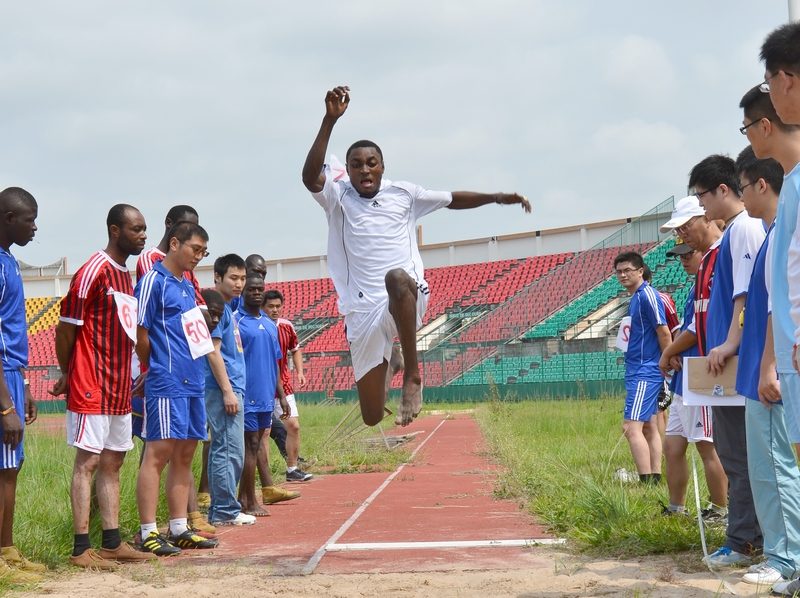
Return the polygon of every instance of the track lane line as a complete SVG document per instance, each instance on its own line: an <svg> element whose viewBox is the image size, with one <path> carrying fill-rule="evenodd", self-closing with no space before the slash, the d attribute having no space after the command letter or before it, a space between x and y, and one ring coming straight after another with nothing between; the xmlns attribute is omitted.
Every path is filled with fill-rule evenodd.
<svg viewBox="0 0 800 598"><path fill-rule="evenodd" d="M426 437L412 453L407 461L401 464L359 507L351 516L314 554L302 570L301 573L305 575L311 574L327 551L328 546L335 543L355 522L366 509L399 473L407 465L411 462L419 451L447 420L445 417L436 427L427 438Z"/></svg>

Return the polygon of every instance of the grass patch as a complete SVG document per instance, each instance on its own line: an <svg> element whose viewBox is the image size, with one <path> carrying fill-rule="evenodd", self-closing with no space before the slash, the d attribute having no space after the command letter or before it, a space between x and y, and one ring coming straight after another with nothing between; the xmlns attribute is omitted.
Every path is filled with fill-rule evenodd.
<svg viewBox="0 0 800 598"><path fill-rule="evenodd" d="M55 568L65 565L74 543L69 491L75 450L67 446L63 432L53 431L52 421L62 416L42 416L42 425L34 424L27 429L25 437L25 463L19 475L14 532L15 543L29 558ZM349 410L351 405L328 406L301 405L301 456L318 458L317 470L327 474L393 470L398 465L408 459L410 453L401 447L390 451L368 449L362 440L376 432L372 430L362 432L346 442L324 445L323 441ZM120 528L123 539L131 540L140 527L135 492L141 443L135 439L135 448L127 455L121 471ZM284 482L285 462L272 443L271 466L275 484ZM100 547L101 525L99 513L94 511L90 526L90 534L93 546ZM158 525L166 525L169 516L162 490L158 511ZM197 479L201 470L200 448L192 465ZM390 421L384 428L392 426Z"/></svg>
<svg viewBox="0 0 800 598"><path fill-rule="evenodd" d="M493 455L506 469L498 478L497 496L521 499L528 509L555 534L569 539L581 550L587 550L603 556L625 557L700 550L700 539L696 523L676 517L662 517L660 502L669 503L666 483L653 487L615 481L612 476L617 467L635 471L628 445L621 432L623 400L616 398L589 400L551 400L520 403L502 400L494 390L492 400L476 407L476 416ZM719 529L706 530L709 548L721 545L725 534ZM695 499L691 482L686 502L692 512ZM702 491L705 478L699 470Z"/></svg>

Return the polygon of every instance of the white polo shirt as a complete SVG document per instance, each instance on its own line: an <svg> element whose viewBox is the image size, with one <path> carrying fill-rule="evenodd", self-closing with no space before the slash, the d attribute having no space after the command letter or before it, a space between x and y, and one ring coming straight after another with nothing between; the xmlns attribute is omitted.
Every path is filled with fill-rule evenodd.
<svg viewBox="0 0 800 598"><path fill-rule="evenodd" d="M383 177L379 192L371 199L361 197L350 182L335 181L330 168L327 164L323 169L326 177L323 191L311 194L325 210L329 226L328 247L328 268L339 297L338 307L341 314L346 315L352 312L370 312L387 299L384 278L389 270L401 268L419 284L424 283L424 271L415 236L416 219L450 204L453 195L449 192L431 191L407 182L391 182Z"/></svg>

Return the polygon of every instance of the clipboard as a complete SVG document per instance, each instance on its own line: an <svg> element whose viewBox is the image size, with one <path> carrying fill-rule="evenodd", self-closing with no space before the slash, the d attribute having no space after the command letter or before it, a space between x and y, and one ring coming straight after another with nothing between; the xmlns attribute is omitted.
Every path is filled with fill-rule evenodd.
<svg viewBox="0 0 800 598"><path fill-rule="evenodd" d="M746 398L736 392L736 376L738 368L738 355L727 359L726 365L722 373L716 377L707 372L707 357L683 357L683 390L682 398L685 405L692 406L744 406Z"/></svg>

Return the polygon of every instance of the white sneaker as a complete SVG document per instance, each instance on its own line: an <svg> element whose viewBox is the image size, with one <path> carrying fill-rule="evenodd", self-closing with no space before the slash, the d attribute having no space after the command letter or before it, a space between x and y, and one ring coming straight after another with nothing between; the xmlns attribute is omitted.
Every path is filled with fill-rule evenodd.
<svg viewBox="0 0 800 598"><path fill-rule="evenodd" d="M256 523L256 518L257 517L240 512L235 518L227 520L222 520L210 522L212 526L232 526L251 525Z"/></svg>
<svg viewBox="0 0 800 598"><path fill-rule="evenodd" d="M750 568L748 573L744 574L742 580L747 583L761 585L771 585L785 579L780 572L765 561L755 566Z"/></svg>
<svg viewBox="0 0 800 598"><path fill-rule="evenodd" d="M714 553L702 559L702 562L710 566L723 567L733 567L742 566L748 563L752 562L752 558L723 546Z"/></svg>

